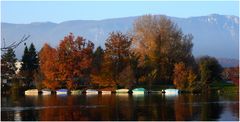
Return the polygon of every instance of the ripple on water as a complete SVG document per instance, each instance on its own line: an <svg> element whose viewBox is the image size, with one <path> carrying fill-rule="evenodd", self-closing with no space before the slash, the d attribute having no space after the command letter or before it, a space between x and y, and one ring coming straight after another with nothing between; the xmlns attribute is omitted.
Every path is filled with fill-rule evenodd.
<svg viewBox="0 0 240 122"><path fill-rule="evenodd" d="M76 106L39 106L25 107L1 107L1 111L20 111L31 110L35 110L48 109L63 108L67 108L71 107L78 108L93 108L104 107L104 105L90 105L84 106L86 105L82 106L84 105L78 105Z"/></svg>

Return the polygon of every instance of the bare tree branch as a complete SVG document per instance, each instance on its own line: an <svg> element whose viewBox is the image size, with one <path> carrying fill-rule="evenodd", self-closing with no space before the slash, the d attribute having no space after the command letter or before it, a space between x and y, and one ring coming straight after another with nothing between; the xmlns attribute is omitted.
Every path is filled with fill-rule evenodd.
<svg viewBox="0 0 240 122"><path fill-rule="evenodd" d="M16 41L7 46L5 44L5 39L3 38L4 43L3 41L3 47L1 47L1 51L6 51L11 48L13 49L18 47L21 43L25 42L30 36L31 35L26 36L25 34L19 42Z"/></svg>

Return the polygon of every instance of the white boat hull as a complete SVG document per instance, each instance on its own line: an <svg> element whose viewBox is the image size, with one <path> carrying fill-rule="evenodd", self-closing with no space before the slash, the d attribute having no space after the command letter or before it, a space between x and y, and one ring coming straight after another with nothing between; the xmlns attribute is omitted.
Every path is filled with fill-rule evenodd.
<svg viewBox="0 0 240 122"><path fill-rule="evenodd" d="M32 90L26 90L25 93L24 91L25 95L29 95L34 96L38 95L38 90L34 89Z"/></svg>
<svg viewBox="0 0 240 122"><path fill-rule="evenodd" d="M129 89L120 89L116 90L116 93L128 93L129 91Z"/></svg>
<svg viewBox="0 0 240 122"><path fill-rule="evenodd" d="M132 94L144 94L146 92L142 91L133 91Z"/></svg>
<svg viewBox="0 0 240 122"><path fill-rule="evenodd" d="M98 91L94 90L86 90L86 94L98 94Z"/></svg>
<svg viewBox="0 0 240 122"><path fill-rule="evenodd" d="M42 91L42 95L51 95L51 91Z"/></svg>
<svg viewBox="0 0 240 122"><path fill-rule="evenodd" d="M100 93L105 94L111 94L111 91L103 91Z"/></svg>
<svg viewBox="0 0 240 122"><path fill-rule="evenodd" d="M165 91L165 95L178 95L178 91L180 90L177 89L166 89Z"/></svg>

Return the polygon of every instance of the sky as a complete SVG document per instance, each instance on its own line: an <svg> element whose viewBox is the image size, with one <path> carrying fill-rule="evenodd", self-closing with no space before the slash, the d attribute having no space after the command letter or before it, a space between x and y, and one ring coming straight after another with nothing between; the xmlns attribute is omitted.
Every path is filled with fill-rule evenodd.
<svg viewBox="0 0 240 122"><path fill-rule="evenodd" d="M95 2L93 1L89 2L79 1L74 1L70 2L64 1L36 1L38 2L30 1L22 1L24 2L16 1L1 1L1 22L16 23L20 23L25 24L33 22L52 22L59 23L64 21L73 20L99 20L111 18L116 18L133 16L137 16L147 14L162 14L170 16L179 17L184 17L182 18L197 16L203 16L215 13L223 15L232 15L239 16L239 1L220 1L216 2L212 1L200 1L196 2L192 1L179 2L173 1L153 1L149 2L143 1L138 2L134 1L116 1Z"/></svg>

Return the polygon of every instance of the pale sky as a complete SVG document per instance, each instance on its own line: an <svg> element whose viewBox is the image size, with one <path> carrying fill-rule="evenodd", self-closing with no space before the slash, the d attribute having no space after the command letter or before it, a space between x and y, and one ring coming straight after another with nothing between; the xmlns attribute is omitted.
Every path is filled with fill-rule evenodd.
<svg viewBox="0 0 240 122"><path fill-rule="evenodd" d="M143 1L139 2L133 1L132 2L128 1L116 2L117 1L94 2L74 1L70 2L64 1L57 2L41 1L36 2L32 1L19 2L9 1L1 1L1 21L11 23L23 23L40 22L44 22L48 21L58 23L65 21L72 20L98 20L110 18L115 18L133 16L137 16L147 14L162 14L170 16L179 17L183 17L202 16L212 14L214 13L224 15L232 15L239 16L239 1L217 1L219 2L200 1L196 2L192 1L179 2L173 1L168 2L166 1L153 1L149 2Z"/></svg>

